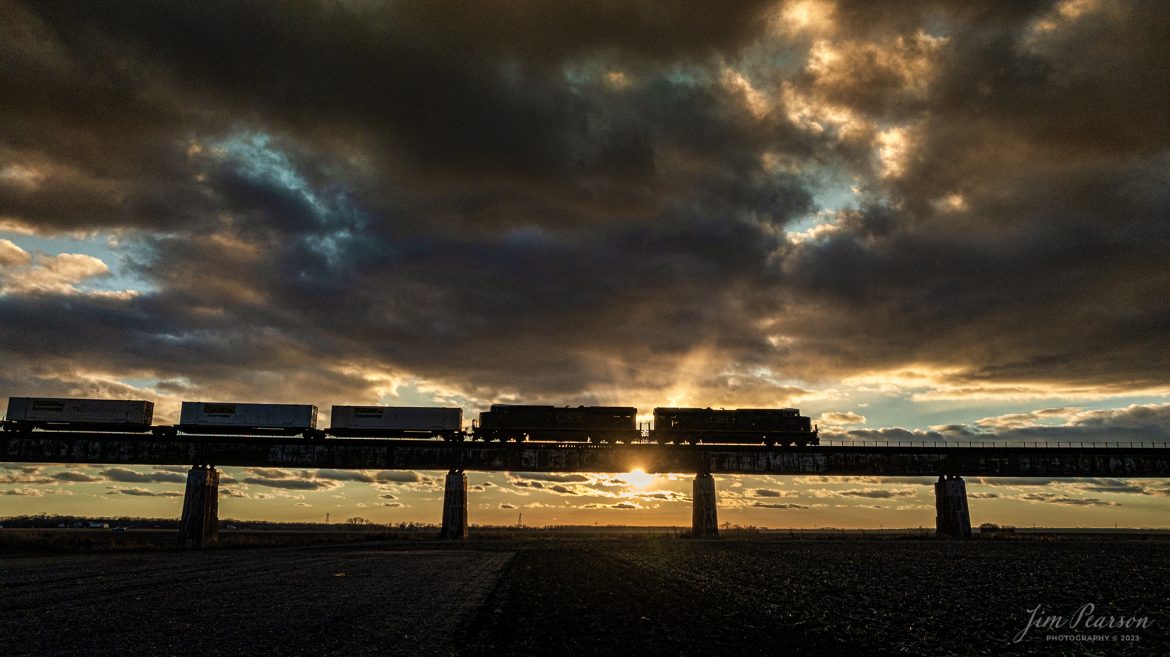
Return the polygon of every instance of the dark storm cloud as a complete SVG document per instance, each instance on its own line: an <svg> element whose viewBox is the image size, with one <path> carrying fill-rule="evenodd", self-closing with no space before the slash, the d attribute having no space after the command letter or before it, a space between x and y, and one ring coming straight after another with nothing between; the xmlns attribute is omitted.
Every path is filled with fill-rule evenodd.
<svg viewBox="0 0 1170 657"><path fill-rule="evenodd" d="M62 395L95 387L92 372L159 381L163 393L353 402L375 398L371 373L416 376L479 403L503 396L607 402L633 391L651 403L682 380L708 403L779 404L803 391L781 378L811 381L915 364L941 369L933 383L968 392L1026 381L1119 392L1167 385L1169 311L1158 300L1170 293L1168 124L1170 21L1159 3L1103 3L1103 11L1067 19L1045 1L972 8L966 3L837 3L828 34L777 34L773 3L740 3L726 10L613 1L586 5L311 3L279 8L257 3L169 4L3 3L0 19L0 218L42 232L82 229L124 230L132 272L150 288L135 297L0 294L1 391ZM859 189L858 201L826 215L837 224L822 237L795 243L782 230L817 210L827 168ZM896 167L876 156L884 130L899 129ZM804 60L820 42L838 55L815 66ZM926 434L931 440L955 437L969 428L951 427ZM849 113L851 130L833 124L832 113ZM849 435L923 439L921 433Z"/></svg>
<svg viewBox="0 0 1170 657"><path fill-rule="evenodd" d="M881 184L886 199L841 222L845 230L796 254L788 263L791 285L818 301L815 312L793 316L792 329L806 334L814 352L832 353L835 367L851 362L875 368L895 367L913 352L916 361L968 367L950 383L975 388L998 381L1029 380L1124 389L1164 385L1168 354L1162 338L1170 323L1165 307L1141 301L1165 296L1170 286L1166 215L1169 210L1167 155L1170 131L1161 116L1170 96L1165 62L1170 60L1170 21L1160 2L1102 2L1104 9L1044 31L1036 25L1051 13L1049 3L1023 3L1003 15L971 17L961 9L949 15L980 20L954 26L935 66L933 79L915 107L904 107L888 117L907 126L908 153L902 174ZM908 37L926 24L918 7L876 24ZM849 98L850 85L844 80L835 100L872 113L873 98ZM874 10L861 3L842 10L856 28L868 21ZM963 201L957 209L938 205L952 194Z"/></svg>
<svg viewBox="0 0 1170 657"><path fill-rule="evenodd" d="M88 220L98 224L150 221L150 214L200 216L199 210L236 201L265 213L287 204L287 195L262 192L229 174L208 196L184 179L188 139L221 132L243 122L319 145L368 148L375 165L398 166L398 157L448 186L469 175L503 176L500 193L475 183L462 200L462 212L529 206L533 191L568 193L578 205L595 209L611 204L607 199L636 197L619 178L653 174L652 131L665 130L687 135L689 144L709 149L728 138L743 140L743 130L725 129L705 108L720 101L700 86L675 85L676 103L694 114L670 111L661 123L662 94L646 94L641 102L654 104L621 118L606 94L585 94L566 77L564 66L609 52L622 64L685 62L739 49L764 27L762 2L744 3L717 16L684 7L668 10L632 2L565 10L540 3L521 6L445 5L441 11L408 5L306 4L278 11L260 4L231 3L193 8L131 3L105 6L44 3L10 7L12 66L0 85L12 91L1 109L13 118L8 143L87 157L91 166L68 169L75 181L55 173L27 203L10 208L17 217L33 210L38 222L79 221L70 200L102 209ZM142 156L150 186L134 176L128 155ZM58 100L60 117L44 117L46 99ZM68 121L74 134L53 134L60 118ZM50 185L61 177L60 186L73 188L76 200ZM116 134L122 152L102 149ZM64 207L59 213L42 207L53 198ZM165 198L170 186L189 197Z"/></svg>

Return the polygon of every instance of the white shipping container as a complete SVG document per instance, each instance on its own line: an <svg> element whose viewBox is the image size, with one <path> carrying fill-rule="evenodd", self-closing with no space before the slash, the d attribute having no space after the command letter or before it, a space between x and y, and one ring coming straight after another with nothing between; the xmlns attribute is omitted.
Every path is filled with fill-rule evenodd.
<svg viewBox="0 0 1170 657"><path fill-rule="evenodd" d="M317 407L313 405L289 404L211 402L191 402L183 401L181 409L179 428L187 432L208 431L219 431L278 430L289 433L299 430L316 429Z"/></svg>
<svg viewBox="0 0 1170 657"><path fill-rule="evenodd" d="M54 398L9 397L7 421L32 424L79 426L91 425L95 426L148 428L153 420L154 402L142 400L121 400Z"/></svg>
<svg viewBox="0 0 1170 657"><path fill-rule="evenodd" d="M458 432L462 427L462 408L426 407L341 406L336 405L332 407L330 432L339 434L345 431L387 432L450 433Z"/></svg>

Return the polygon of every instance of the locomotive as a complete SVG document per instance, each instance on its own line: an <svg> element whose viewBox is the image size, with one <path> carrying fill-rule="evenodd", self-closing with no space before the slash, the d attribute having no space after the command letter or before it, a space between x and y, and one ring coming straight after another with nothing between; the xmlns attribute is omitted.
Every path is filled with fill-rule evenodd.
<svg viewBox="0 0 1170 657"><path fill-rule="evenodd" d="M817 433L809 417L800 415L798 409L792 408L771 409L737 409L731 410L704 408L655 408L654 413L654 427L651 431L651 438L660 443L763 443L770 447L777 444L802 446L819 444Z"/></svg>
<svg viewBox="0 0 1170 657"><path fill-rule="evenodd" d="M558 407L550 406L493 404L488 411L481 412L479 423L473 430L474 439L489 441L505 441L545 440L611 443L621 441L633 441L641 438L641 434L636 425L636 407Z"/></svg>
<svg viewBox="0 0 1170 657"><path fill-rule="evenodd" d="M7 431L51 430L149 432L162 436L175 436L179 434L298 435L317 441L326 437L439 438L448 441L476 440L505 442L546 441L610 444L648 440L662 444L751 444L808 446L819 444L818 429L795 408L765 409L654 408L653 427L646 435L638 428L635 407L569 406L493 404L467 432L463 428L463 414L460 408L366 406L332 406L331 427L317 430L317 406L301 404L266 404L223 402L182 402L179 424L152 426L153 402L141 400L108 400L11 397L3 428Z"/></svg>

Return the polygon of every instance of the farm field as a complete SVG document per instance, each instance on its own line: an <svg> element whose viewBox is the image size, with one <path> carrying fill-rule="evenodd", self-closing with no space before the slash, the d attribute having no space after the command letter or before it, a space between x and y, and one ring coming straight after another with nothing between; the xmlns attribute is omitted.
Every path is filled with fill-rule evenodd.
<svg viewBox="0 0 1170 657"><path fill-rule="evenodd" d="M441 655L474 654L653 655L902 654L1168 654L1170 643L1170 541L1112 539L938 541L934 540L683 540L671 538L554 539L473 539L460 545L420 539L357 544L199 551L147 551L0 555L0 655ZM1086 602L1095 605L1095 615L1146 616L1153 624L1134 630L1081 630L1085 634L1136 638L1089 642L1050 638L1070 631L1032 628L1021 642L1013 642L1038 604L1045 614L1070 616Z"/></svg>

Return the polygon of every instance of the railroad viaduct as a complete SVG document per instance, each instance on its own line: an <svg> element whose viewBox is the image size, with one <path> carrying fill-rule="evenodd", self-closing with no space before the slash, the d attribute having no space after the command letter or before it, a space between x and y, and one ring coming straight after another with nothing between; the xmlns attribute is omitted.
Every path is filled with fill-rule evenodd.
<svg viewBox="0 0 1170 657"><path fill-rule="evenodd" d="M995 477L1091 477L1170 478L1170 447L1162 443L1055 444L1012 446L988 444L940 445L919 443L899 445L824 444L810 447L768 448L761 446L662 445L637 443L621 445L563 444L532 442L516 444L453 443L427 440L363 439L328 439L316 441L285 437L185 436L166 438L140 434L36 431L26 433L0 432L0 462L129 464L134 465L189 465L181 525L182 540L194 547L215 540L218 523L218 466L280 467L389 470L447 470L441 534L450 538L465 538L468 530L466 471L626 473L638 467L648 473L694 473L692 534L701 537L717 536L716 474L936 476L936 530L941 534L962 538L971 535L964 476Z"/></svg>

